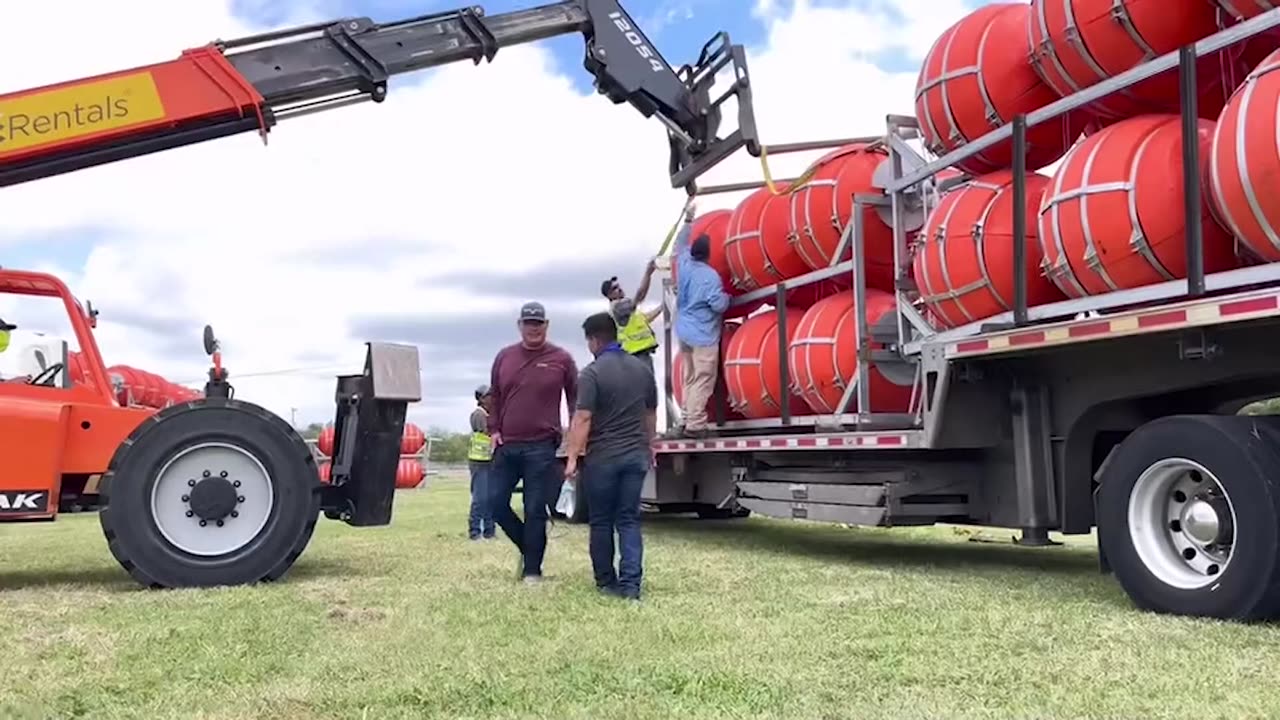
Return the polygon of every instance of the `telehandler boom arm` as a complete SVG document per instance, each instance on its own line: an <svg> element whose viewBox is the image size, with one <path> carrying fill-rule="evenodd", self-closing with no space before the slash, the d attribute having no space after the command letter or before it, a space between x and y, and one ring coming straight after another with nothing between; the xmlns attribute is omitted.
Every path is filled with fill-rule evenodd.
<svg viewBox="0 0 1280 720"><path fill-rule="evenodd" d="M673 69L615 0L567 0L489 17L477 6L379 25L367 18L351 18L275 31L185 51L176 60L0 96L0 187L7 186L254 130L263 136L281 119L369 100L384 101L391 76L465 60L491 60L501 48L579 32L586 42L584 66L594 77L597 90L616 104L627 102L646 117L656 117L668 128L671 185L693 191L696 178L742 146L759 154L744 50L720 32L705 45L696 63ZM723 101L737 97L738 128L725 136L718 136ZM719 97L712 99L711 90L717 71L732 65L733 79Z"/></svg>

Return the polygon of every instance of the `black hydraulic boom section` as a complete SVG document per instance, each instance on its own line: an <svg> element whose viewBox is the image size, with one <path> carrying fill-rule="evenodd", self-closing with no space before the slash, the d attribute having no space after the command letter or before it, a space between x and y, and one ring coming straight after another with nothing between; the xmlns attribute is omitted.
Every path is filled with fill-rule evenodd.
<svg viewBox="0 0 1280 720"><path fill-rule="evenodd" d="M695 192L694 180L742 146L759 155L745 52L721 31L706 44L693 64L672 68L616 0L564 0L558 3L489 16L477 6L380 24L363 17L297 27L214 44L246 84L264 98L254 118L241 113L184 125L158 128L119 139L106 147L65 149L22 160L0 161L0 187L247 131L265 131L281 119L370 100L380 102L386 98L390 77L459 61L491 61L502 48L578 32L585 38L584 66L593 76L596 90L616 104L628 103L644 116L659 118L669 133L671 185ZM737 98L737 128L721 137L722 106L729 98ZM723 79L724 91L712 97L719 71L729 68L733 77Z"/></svg>

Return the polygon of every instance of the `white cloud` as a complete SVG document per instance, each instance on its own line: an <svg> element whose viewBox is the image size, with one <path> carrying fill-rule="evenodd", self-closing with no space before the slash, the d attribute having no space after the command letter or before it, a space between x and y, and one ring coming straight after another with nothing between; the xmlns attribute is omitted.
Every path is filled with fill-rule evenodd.
<svg viewBox="0 0 1280 720"><path fill-rule="evenodd" d="M201 377L197 325L211 321L224 337L229 364L242 372L358 363L363 338L348 337L347 320L358 315L405 313L456 314L507 308L507 299L468 297L428 281L447 272L608 257L622 248L657 247L684 198L667 183L665 139L660 124L576 90L543 49L533 46L502 50L491 66L452 65L430 72L418 86L398 78L383 105L365 105L283 122L272 132L268 149L250 134L6 189L0 196L6 240L29 232L94 227L111 229L81 267L54 267L77 293L102 309L98 340L109 363L133 364L181 381ZM922 56L937 33L964 12L957 0L895 3L907 25L894 25L883 11L759 2L757 10L770 28L766 45L748 50L760 130L766 143L871 134L883 130L885 113L910 113L915 73L885 73L867 59L894 46ZM174 58L181 49L254 31L232 16L225 0L94 2L84 0L16 4L5 18L10 28L59 27L57 34L12 33L0 47L5 92ZM300 421L325 419L332 396L332 372L242 377L237 392L286 416L300 407ZM179 359L170 344L111 318L114 313L190 322L190 354ZM436 410L419 421L461 426L470 398L433 395L432 366L424 361L424 390ZM725 164L707 182L759 178L758 164L743 156ZM795 174L815 156L774 158L774 175ZM592 297L594 278L568 278ZM741 198L727 195L703 204L728 207ZM475 357L478 378L492 358ZM319 250L322 257L305 262L305 253ZM617 268L627 278L639 269ZM378 259L388 245L395 255Z"/></svg>

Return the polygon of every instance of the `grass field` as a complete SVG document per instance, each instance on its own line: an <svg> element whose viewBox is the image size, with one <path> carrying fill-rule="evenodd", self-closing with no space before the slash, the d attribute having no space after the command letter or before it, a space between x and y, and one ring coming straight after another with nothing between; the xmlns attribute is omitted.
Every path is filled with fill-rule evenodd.
<svg viewBox="0 0 1280 720"><path fill-rule="evenodd" d="M466 487L457 479L444 479L425 490L400 493L392 527L360 530L322 521L310 548L282 583L203 591L144 591L136 588L107 552L95 516L77 514L46 525L0 526L0 587L5 631L0 634L0 717L185 718L694 718L1155 717L1280 717L1280 696L1271 685L1280 667L1280 628L1159 617L1134 611L1111 578L1097 574L1095 554L1086 543L1042 551L973 542L960 530L875 531L760 520L713 521L660 517L646 524L646 600L638 605L601 597L592 590L582 527L554 529L544 587L524 587L513 582L513 551L506 542L468 543L465 538Z"/></svg>

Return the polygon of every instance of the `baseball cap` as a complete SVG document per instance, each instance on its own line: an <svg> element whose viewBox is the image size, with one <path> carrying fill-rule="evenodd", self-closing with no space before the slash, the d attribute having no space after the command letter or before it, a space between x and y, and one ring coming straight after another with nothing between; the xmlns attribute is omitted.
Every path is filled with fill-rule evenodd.
<svg viewBox="0 0 1280 720"><path fill-rule="evenodd" d="M605 280L601 284L601 294L607 297L614 288L618 286L618 278L614 276Z"/></svg>
<svg viewBox="0 0 1280 720"><path fill-rule="evenodd" d="M545 307L539 302L534 301L525 303L520 309L519 320L523 322L527 321L538 322L546 322L547 319Z"/></svg>

